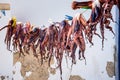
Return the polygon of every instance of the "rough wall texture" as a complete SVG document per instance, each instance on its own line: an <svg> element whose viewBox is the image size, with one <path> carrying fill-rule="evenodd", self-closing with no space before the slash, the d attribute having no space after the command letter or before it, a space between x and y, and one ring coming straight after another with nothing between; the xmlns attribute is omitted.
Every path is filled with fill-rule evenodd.
<svg viewBox="0 0 120 80"><path fill-rule="evenodd" d="M70 80L86 80L81 77L82 76L75 75L71 75L69 79Z"/></svg>
<svg viewBox="0 0 120 80"><path fill-rule="evenodd" d="M25 80L48 80L49 74L48 70L49 66L48 68L48 63L46 60L43 65L40 64L40 60L39 63L37 58L36 58L31 54L25 56L21 56L19 59L19 53L15 53L14 56L14 64L18 61L22 63L21 70L21 74ZM52 74L55 74L55 70L51 69L49 69ZM26 76L26 72L30 72L28 71L33 72L29 75L31 76ZM52 61L51 65L53 63L53 59Z"/></svg>
<svg viewBox="0 0 120 80"><path fill-rule="evenodd" d="M21 64L21 74L25 80L48 80L49 76L50 73L54 75L55 73L56 75L56 70L54 68L50 68L49 69L47 60L43 62L45 63L42 65L40 64L40 60L38 63L38 59L34 57L32 53L28 54L30 55L26 54L26 56L21 56L19 59L19 53L18 52L14 54L14 59L13 57L14 61L14 65L17 61L21 62L22 66ZM113 61L108 61L106 64L106 70L109 77L112 78L114 75L115 77L115 65ZM85 80L85 77L83 78L77 75L71 75L69 79L70 80ZM26 76L26 73L30 71L32 73L28 76ZM54 62L53 58L51 64L55 63ZM114 61L115 59L115 52L114 55L113 54L114 57ZM14 75L14 72L13 73Z"/></svg>
<svg viewBox="0 0 120 80"><path fill-rule="evenodd" d="M6 76L0 75L0 80L9 80L9 76Z"/></svg>
<svg viewBox="0 0 120 80"><path fill-rule="evenodd" d="M107 62L106 70L109 77L111 77L115 76L115 70L114 63L112 62Z"/></svg>

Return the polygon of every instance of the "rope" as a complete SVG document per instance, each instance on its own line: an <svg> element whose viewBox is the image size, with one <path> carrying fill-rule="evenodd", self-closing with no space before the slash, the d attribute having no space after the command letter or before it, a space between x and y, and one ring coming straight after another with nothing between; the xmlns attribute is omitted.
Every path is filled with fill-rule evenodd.
<svg viewBox="0 0 120 80"><path fill-rule="evenodd" d="M86 10L81 13L81 14L85 13L88 9L86 9Z"/></svg>

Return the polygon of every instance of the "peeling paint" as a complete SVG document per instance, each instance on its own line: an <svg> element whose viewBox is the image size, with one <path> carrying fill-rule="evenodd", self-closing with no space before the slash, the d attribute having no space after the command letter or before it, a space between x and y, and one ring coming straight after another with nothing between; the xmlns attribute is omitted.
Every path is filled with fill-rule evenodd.
<svg viewBox="0 0 120 80"><path fill-rule="evenodd" d="M5 78L5 76L1 76L1 80L4 80Z"/></svg>
<svg viewBox="0 0 120 80"><path fill-rule="evenodd" d="M33 53L28 54L30 55L23 56L19 58L19 53L15 53L14 56L14 64L18 61L20 61L22 65L21 66L21 72L20 70L22 77L23 75L24 80L48 80L49 75L48 68L48 63L46 60L41 66L40 62L42 61L37 62L39 61L31 54ZM55 74L55 72L53 68L52 70L49 71L54 74ZM29 76L26 76L27 71L28 72L30 72ZM52 58L51 64L54 64L52 63L54 62Z"/></svg>
<svg viewBox="0 0 120 80"><path fill-rule="evenodd" d="M10 76L3 75L0 75L0 80L12 80L8 77Z"/></svg>
<svg viewBox="0 0 120 80"><path fill-rule="evenodd" d="M50 70L50 73L54 75L55 73L56 75L56 70L57 69L53 68L48 69Z"/></svg>
<svg viewBox="0 0 120 80"><path fill-rule="evenodd" d="M114 63L112 62L107 62L106 70L108 75L108 76L112 78L114 75L115 77L115 70Z"/></svg>
<svg viewBox="0 0 120 80"><path fill-rule="evenodd" d="M76 75L71 75L69 79L70 80L86 80L81 77L82 76Z"/></svg>

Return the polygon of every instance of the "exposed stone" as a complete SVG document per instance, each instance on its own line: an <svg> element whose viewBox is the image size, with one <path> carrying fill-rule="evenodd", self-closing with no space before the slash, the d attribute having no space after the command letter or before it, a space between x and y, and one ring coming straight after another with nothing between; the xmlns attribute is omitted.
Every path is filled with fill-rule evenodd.
<svg viewBox="0 0 120 80"><path fill-rule="evenodd" d="M86 80L84 79L78 75L71 75L69 79L70 80Z"/></svg>
<svg viewBox="0 0 120 80"><path fill-rule="evenodd" d="M54 75L55 73L56 75L56 70L57 69L53 68L48 69L50 70L50 73Z"/></svg>
<svg viewBox="0 0 120 80"><path fill-rule="evenodd" d="M115 77L115 70L114 63L112 62L107 62L106 70L108 75L108 76L112 78L114 75Z"/></svg>
<svg viewBox="0 0 120 80"><path fill-rule="evenodd" d="M18 61L20 61L22 63L21 70L21 74L24 78L26 80L48 80L49 75L48 68L48 62L47 61L43 61L45 62L41 65L40 61L41 63L40 59L38 60L35 56L34 58L33 54L28 54L30 55L23 56L19 58L19 53L15 53L14 56L14 64ZM27 74L25 73L29 71L33 72L28 76L24 76ZM53 59L52 57L51 64L55 63L54 62ZM54 74L55 74L55 71L54 70L50 71Z"/></svg>

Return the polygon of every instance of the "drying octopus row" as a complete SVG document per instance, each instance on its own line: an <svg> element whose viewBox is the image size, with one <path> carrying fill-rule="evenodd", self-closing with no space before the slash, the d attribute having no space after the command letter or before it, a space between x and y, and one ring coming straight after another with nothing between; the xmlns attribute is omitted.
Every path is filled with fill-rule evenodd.
<svg viewBox="0 0 120 80"><path fill-rule="evenodd" d="M73 1L72 6L73 9L81 8L84 6L91 9L91 15L88 21L84 18L83 14L76 14L73 18L71 22L71 24L66 20L64 20L60 22L55 22L48 27L43 29L38 27L35 27L30 24L30 22L26 22L26 24L24 24L21 22L16 22L16 18L13 17L8 23L9 24L2 28L1 27L0 31L5 28L7 28L6 36L4 41L7 46L7 48L10 52L11 50L11 43L14 51L20 51L19 56L29 54L30 49L31 50L33 51L33 55L39 60L39 57L42 65L44 62L44 60L48 59L48 65L50 68L50 62L52 57L55 57L59 66L56 67L60 69L60 73L62 76L62 65L61 67L62 62L63 54L67 54L67 56L71 57L73 65L74 64L76 63L76 58L75 54L77 47L79 47L79 51L78 52L79 56L78 57L79 59L83 58L85 61L85 65L86 63L86 59L84 55L86 48L86 43L84 42L88 41L92 46L94 43L92 41L94 35L96 35L102 39L102 49L104 46L104 30L105 28L108 29L115 35L110 24L110 19L114 22L116 23L113 19L112 17L111 10L114 4L115 5L117 4L112 0L107 2L100 2L99 6L94 4L95 3L91 1L85 2L79 2ZM101 32L101 35L96 32L97 30L97 28L95 27L99 27ZM98 25L99 22L100 24L100 26L96 26ZM38 51L36 50L39 49Z"/></svg>

